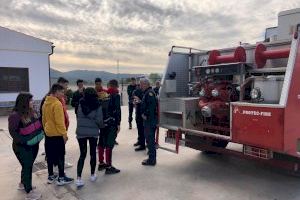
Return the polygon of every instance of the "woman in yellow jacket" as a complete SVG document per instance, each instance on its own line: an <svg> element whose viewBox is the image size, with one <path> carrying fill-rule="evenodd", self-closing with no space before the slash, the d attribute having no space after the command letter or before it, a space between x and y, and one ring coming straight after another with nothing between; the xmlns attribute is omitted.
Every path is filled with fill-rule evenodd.
<svg viewBox="0 0 300 200"><path fill-rule="evenodd" d="M48 183L51 184L56 180L57 185L61 186L72 182L74 180L66 176L64 172L65 152L65 144L68 139L64 113L63 106L59 99L64 95L64 88L58 84L54 84L51 88L49 97L48 95L42 107L42 121L44 130L46 135L45 140L45 150L47 158L48 172ZM59 177L54 176L53 169L53 165L58 165L59 173Z"/></svg>

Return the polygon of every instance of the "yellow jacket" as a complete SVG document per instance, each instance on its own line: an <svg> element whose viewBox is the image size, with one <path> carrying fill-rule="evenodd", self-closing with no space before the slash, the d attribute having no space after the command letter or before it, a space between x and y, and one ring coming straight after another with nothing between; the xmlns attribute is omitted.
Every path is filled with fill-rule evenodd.
<svg viewBox="0 0 300 200"><path fill-rule="evenodd" d="M64 113L62 104L59 100L58 98L51 96L47 96L44 103L42 107L42 123L44 128L45 134L49 137L56 136L60 136L67 137L67 132L65 124Z"/></svg>

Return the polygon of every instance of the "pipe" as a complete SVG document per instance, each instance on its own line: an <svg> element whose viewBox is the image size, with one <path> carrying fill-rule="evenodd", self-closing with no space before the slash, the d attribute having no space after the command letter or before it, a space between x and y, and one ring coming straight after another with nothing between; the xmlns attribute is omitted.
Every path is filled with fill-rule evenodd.
<svg viewBox="0 0 300 200"><path fill-rule="evenodd" d="M261 43L257 45L255 51L255 58L256 64L258 68L263 68L265 65L267 60L270 59L289 58L290 48L286 48L274 50L266 50L266 46L263 44Z"/></svg>
<svg viewBox="0 0 300 200"><path fill-rule="evenodd" d="M199 136L207 136L220 139L228 141L231 141L231 137L230 136L220 135L212 133L202 131L187 129L183 128L179 128L181 132L181 133L185 133L187 132L192 135Z"/></svg>

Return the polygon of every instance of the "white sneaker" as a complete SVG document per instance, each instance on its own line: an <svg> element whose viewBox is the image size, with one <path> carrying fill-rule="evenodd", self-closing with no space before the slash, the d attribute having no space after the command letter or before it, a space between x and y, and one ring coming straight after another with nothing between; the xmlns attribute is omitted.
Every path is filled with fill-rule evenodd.
<svg viewBox="0 0 300 200"><path fill-rule="evenodd" d="M40 193L35 190L31 190L26 196L25 200L37 200L41 199L42 196L41 193Z"/></svg>
<svg viewBox="0 0 300 200"><path fill-rule="evenodd" d="M65 162L65 168L69 168L73 167L73 164L71 163Z"/></svg>
<svg viewBox="0 0 300 200"><path fill-rule="evenodd" d="M81 179L77 179L75 183L75 184L77 187L81 187L84 186L84 181Z"/></svg>
<svg viewBox="0 0 300 200"><path fill-rule="evenodd" d="M20 183L19 182L17 190L25 190L24 184Z"/></svg>
<svg viewBox="0 0 300 200"><path fill-rule="evenodd" d="M90 180L91 182L95 182L97 180L97 176L98 175L95 174L91 175Z"/></svg>

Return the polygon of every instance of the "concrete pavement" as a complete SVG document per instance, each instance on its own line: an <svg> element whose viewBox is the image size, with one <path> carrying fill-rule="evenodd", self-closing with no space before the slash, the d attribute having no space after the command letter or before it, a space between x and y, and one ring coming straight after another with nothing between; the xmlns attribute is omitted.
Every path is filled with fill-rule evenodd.
<svg viewBox="0 0 300 200"><path fill-rule="evenodd" d="M256 163L226 156L218 155L205 155L200 152L181 147L179 156L175 154L162 150L158 150L158 164L154 167L145 167L140 164L143 159L147 157L146 151L140 152L135 152L132 145L136 141L137 131L135 127L131 130L128 130L127 116L127 107L122 107L122 128L117 140L120 144L114 149L113 156L113 163L117 168L121 169L121 173L109 176L104 174L104 172L98 172L98 179L94 184L89 181L90 170L89 163L89 156L87 156L83 174L83 178L87 184L81 189L77 190L74 184L67 186L59 187L55 185L49 185L46 183L47 175L47 170L41 170L34 173L33 178L33 183L43 195L43 199L52 200L60 199L65 200L81 199L86 200L130 200L134 199L145 200L151 200L155 199L166 200L196 199L205 200L276 200L296 200L300 199L300 178L289 175L281 171L266 167ZM11 141L7 129L7 117L1 117L0 120L0 132L0 153L1 157L0 166L0 200L19 200L24 199L24 193L16 190L17 185L20 179L20 166L11 149ZM70 111L71 126L69 132L69 140L67 144L67 156L66 160L74 164L73 168L66 169L66 173L70 176L76 178L76 166L79 155L79 148L75 136L76 121L73 111ZM44 156L40 156L43 151L43 144L41 144L37 162L44 160ZM163 135L160 140L163 146Z"/></svg>

